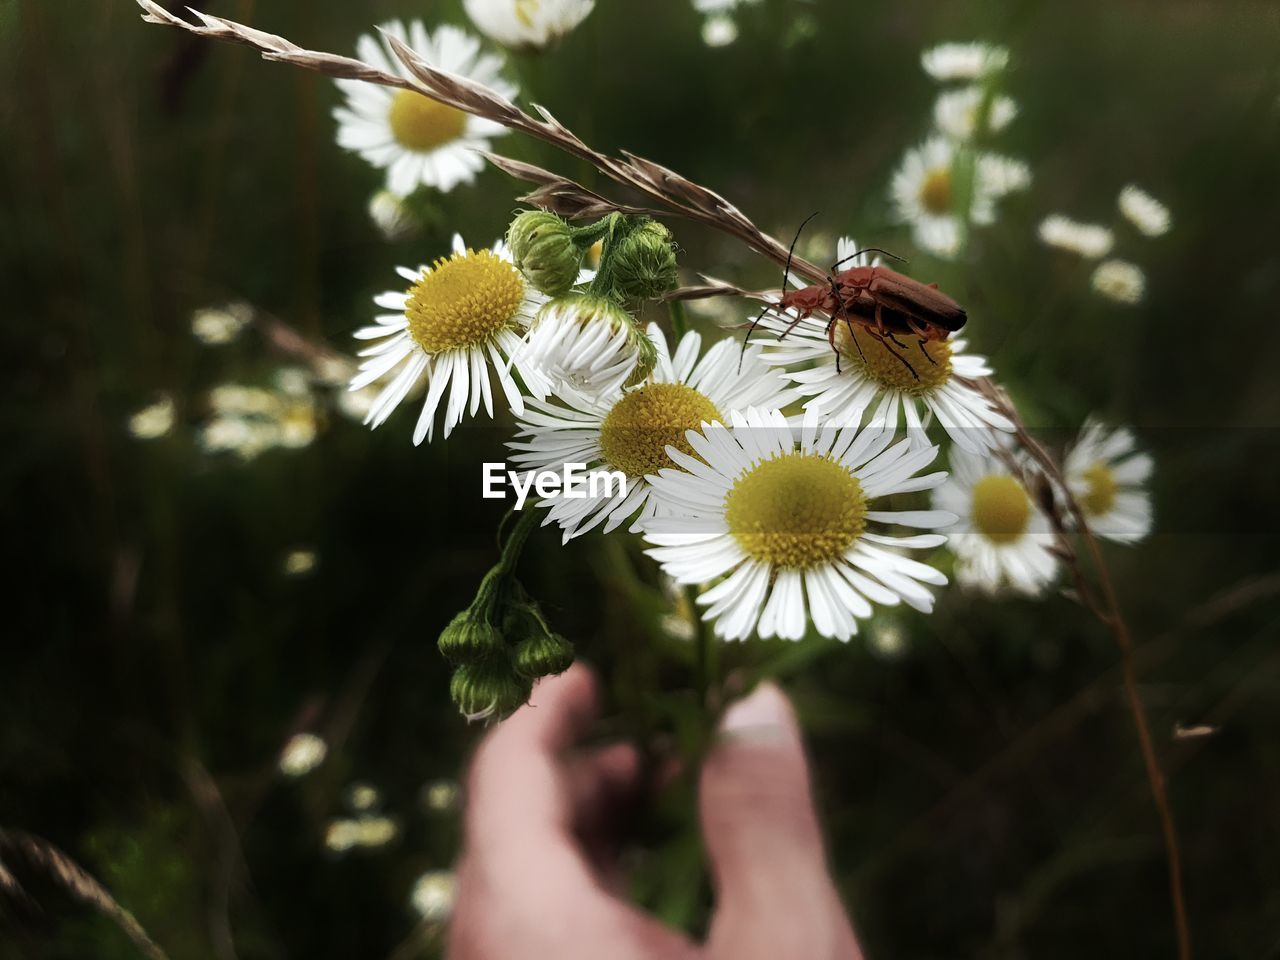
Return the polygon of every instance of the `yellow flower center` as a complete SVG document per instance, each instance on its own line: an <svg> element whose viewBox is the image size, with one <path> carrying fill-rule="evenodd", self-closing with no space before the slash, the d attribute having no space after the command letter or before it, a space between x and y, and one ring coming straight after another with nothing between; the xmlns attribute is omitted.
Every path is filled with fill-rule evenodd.
<svg viewBox="0 0 1280 960"><path fill-rule="evenodd" d="M694 455L685 435L688 430L698 430L703 422L724 421L715 405L703 394L687 385L675 383L650 383L625 394L608 413L601 428L600 445L605 460L631 477L641 477L674 465L666 452L666 447L671 446L689 455Z"/></svg>
<svg viewBox="0 0 1280 960"><path fill-rule="evenodd" d="M972 521L975 529L995 544L1007 544L1016 541L1025 531L1030 518L1031 506L1030 499L1020 482L1012 476L1001 474L993 474L982 478L972 487Z"/></svg>
<svg viewBox="0 0 1280 960"><path fill-rule="evenodd" d="M516 0L515 5L515 14L517 19L523 25L527 27L533 27L533 17L537 14L540 4L540 0Z"/></svg>
<svg viewBox="0 0 1280 960"><path fill-rule="evenodd" d="M410 289L405 311L410 337L428 354L471 347L488 342L503 329L515 327L517 314L525 296L525 283L515 266L488 250L468 250L437 260Z"/></svg>
<svg viewBox="0 0 1280 960"><path fill-rule="evenodd" d="M726 496L726 520L731 533L746 553L757 561L776 567L808 569L834 560L844 554L866 528L867 503L859 481L846 468L827 457L814 454L792 453L761 462L739 478Z"/></svg>
<svg viewBox="0 0 1280 960"><path fill-rule="evenodd" d="M460 137L466 126L466 113L411 90L401 90L394 95L389 112L389 123L392 134L397 143L411 151L428 152Z"/></svg>
<svg viewBox="0 0 1280 960"><path fill-rule="evenodd" d="M933 341L920 345L918 336L908 333L895 335L901 346L890 340L881 341L856 323L849 324L842 317L836 325L836 343L842 358L842 369L848 364L882 387L915 396L927 394L949 381L952 371L952 348L947 341Z"/></svg>
<svg viewBox="0 0 1280 960"><path fill-rule="evenodd" d="M950 168L936 168L928 171L920 190L920 202L925 211L933 215L942 216L952 212L953 200L952 181Z"/></svg>
<svg viewBox="0 0 1280 960"><path fill-rule="evenodd" d="M1097 462L1083 472L1083 477L1088 486L1086 491L1079 501L1086 514L1093 516L1101 516L1110 512L1116 501L1118 486L1113 472L1105 463Z"/></svg>

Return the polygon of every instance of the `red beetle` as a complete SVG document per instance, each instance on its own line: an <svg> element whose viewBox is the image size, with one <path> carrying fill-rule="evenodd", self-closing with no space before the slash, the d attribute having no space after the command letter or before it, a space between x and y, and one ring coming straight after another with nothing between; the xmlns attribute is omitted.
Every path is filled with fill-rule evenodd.
<svg viewBox="0 0 1280 960"><path fill-rule="evenodd" d="M785 291L776 308L795 311L796 316L778 338L783 338L802 322L818 312L827 318L825 332L839 363L840 352L835 342L837 323L842 320L848 325L851 340L861 353L861 346L853 333L854 323L882 344L918 378L909 360L888 344L905 347L897 335L915 336L924 355L932 361L924 347L928 342L945 340L952 333L962 328L967 318L964 309L953 299L940 291L935 284L924 284L892 269L881 266L858 266L836 272L840 264L869 251L891 254L877 248L867 248L835 264L826 282L791 291ZM784 276L788 276L795 244L793 240ZM767 309L751 325L747 338L764 315Z"/></svg>

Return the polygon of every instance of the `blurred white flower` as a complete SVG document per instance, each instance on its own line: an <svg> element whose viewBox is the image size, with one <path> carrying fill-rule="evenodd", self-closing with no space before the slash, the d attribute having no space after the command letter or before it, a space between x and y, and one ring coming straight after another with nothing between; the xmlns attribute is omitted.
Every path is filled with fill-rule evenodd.
<svg viewBox="0 0 1280 960"><path fill-rule="evenodd" d="M1153 461L1149 455L1138 450L1132 432L1125 428L1110 430L1096 420L1086 422L1077 441L1069 450L1064 461L1065 478L1092 531L1101 537L1123 543L1136 543L1148 535L1152 526L1152 511L1149 492L1143 487L1152 473Z"/></svg>
<svg viewBox="0 0 1280 960"><path fill-rule="evenodd" d="M246 325L252 321L253 308L245 302L237 302L221 307L211 307L199 309L193 313L191 324L192 333L198 340L206 345L222 345L234 341Z"/></svg>
<svg viewBox="0 0 1280 960"><path fill-rule="evenodd" d="M762 0L693 0L692 6L698 13L707 14L728 13L742 6L758 4Z"/></svg>
<svg viewBox="0 0 1280 960"><path fill-rule="evenodd" d="M1111 251L1114 242L1114 235L1110 229L1101 225L1078 222L1062 215L1054 214L1044 219L1039 226L1038 235L1045 244L1092 259L1104 256Z"/></svg>
<svg viewBox="0 0 1280 960"><path fill-rule="evenodd" d="M714 48L730 45L736 41L739 32L736 22L732 16L725 14L713 14L706 18L702 26L701 34L703 42L706 46Z"/></svg>
<svg viewBox="0 0 1280 960"><path fill-rule="evenodd" d="M452 780L443 779L430 782L423 787L421 793L421 802L428 811L434 813L441 813L451 811L457 806L460 795L460 789L457 783Z"/></svg>
<svg viewBox="0 0 1280 960"><path fill-rule="evenodd" d="M1132 305L1141 301L1145 291L1145 274L1136 264L1117 259L1111 259L1103 262L1096 268L1091 277L1091 285L1098 294L1117 303Z"/></svg>
<svg viewBox="0 0 1280 960"><path fill-rule="evenodd" d="M356 848L380 848L395 840L399 833L399 826L392 818L381 816L362 816L357 818L340 818L332 820L327 827L324 842L326 847L332 852L341 853Z"/></svg>
<svg viewBox="0 0 1280 960"><path fill-rule="evenodd" d="M1138 187L1132 184L1124 187L1118 196L1118 206L1123 216L1127 219L1145 236L1154 237L1167 233L1171 225L1171 215L1167 207Z"/></svg>
<svg viewBox="0 0 1280 960"><path fill-rule="evenodd" d="M390 88L355 80L341 79L334 81L347 96L347 103L333 112L338 123L337 142L342 148L358 153L374 166L386 169L386 188L399 197L408 196L421 185L447 192L460 183L470 183L485 164L479 152L491 149L491 139L507 132L501 124L465 113L411 90ZM481 53L480 40L453 25L443 25L430 34L417 19L407 26L398 20L382 24L381 31L399 39L433 67L485 85L511 100L519 91L501 77L502 57ZM411 80L411 75L395 56L386 38L365 34L356 41L358 58L376 68Z"/></svg>
<svg viewBox="0 0 1280 960"><path fill-rule="evenodd" d="M977 80L1004 69L1008 60L1008 52L1006 48L979 42L965 43L944 43L922 53L921 62L924 71L937 81L968 80Z"/></svg>
<svg viewBox="0 0 1280 960"><path fill-rule="evenodd" d="M1031 170L1023 160L985 152L977 157L977 184L974 192L985 194L997 200L1009 193L1026 189L1031 184Z"/></svg>
<svg viewBox="0 0 1280 960"><path fill-rule="evenodd" d="M328 746L322 738L312 733L298 733L291 737L282 749L278 763L281 773L290 777L301 777L315 769L324 761L328 752Z"/></svg>
<svg viewBox="0 0 1280 960"><path fill-rule="evenodd" d="M985 94L980 86L972 85L960 89L942 92L937 98L934 108L934 121L937 128L954 139L966 142L972 140L978 131L978 120ZM1018 110L1017 103L1007 96L1000 95L992 98L988 109L986 126L982 133L993 133L1002 130L1016 117Z"/></svg>
<svg viewBox="0 0 1280 960"><path fill-rule="evenodd" d="M452 912L456 897L456 879L453 872L445 870L424 872L415 882L410 899L413 908L426 923L439 923L447 920Z"/></svg>
<svg viewBox="0 0 1280 960"><path fill-rule="evenodd" d="M170 432L175 422L175 405L171 397L164 395L153 403L138 410L129 417L128 428L131 435L140 440L149 440L161 438Z"/></svg>
<svg viewBox="0 0 1280 960"><path fill-rule="evenodd" d="M379 806L381 802L381 793L375 786L366 782L358 782L351 785L347 791L347 801L352 810L359 812L368 812Z"/></svg>
<svg viewBox="0 0 1280 960"><path fill-rule="evenodd" d="M384 239L393 242L409 239L418 233L419 225L404 199L386 188L374 194L369 201L368 210L370 218Z"/></svg>
<svg viewBox="0 0 1280 960"><path fill-rule="evenodd" d="M292 549L287 553L282 565L285 574L291 576L301 576L311 572L315 569L317 562L317 556L314 550L302 548Z"/></svg>
<svg viewBox="0 0 1280 960"><path fill-rule="evenodd" d="M959 518L955 524L946 528L947 546L956 555L956 581L992 595L1006 588L1027 596L1039 595L1051 584L1059 568L1054 549L1056 539L1049 520L1018 479L992 451L977 457L954 446L950 452L951 478L933 492L933 507L953 513Z"/></svg>
<svg viewBox="0 0 1280 960"><path fill-rule="evenodd" d="M512 48L545 48L556 43L573 30L593 11L595 0L464 0L465 10L477 28L496 42Z"/></svg>
<svg viewBox="0 0 1280 960"><path fill-rule="evenodd" d="M897 219L912 226L914 240L919 247L943 258L952 258L959 252L963 217L957 207L960 195L955 179L959 171L957 147L944 136L933 136L919 146L908 151L892 179L891 192ZM1025 188L1030 183L1030 172L1025 163L1014 159L985 153L976 156L968 219L974 226L984 226L995 222L995 201L1009 192Z"/></svg>
<svg viewBox="0 0 1280 960"><path fill-rule="evenodd" d="M208 398L212 416L201 428L199 438L202 448L209 453L231 452L247 462L273 448L297 449L309 445L317 436L319 427L318 414L310 389L309 374L296 368L285 368L276 374L277 390L234 384L224 384L212 389Z"/></svg>

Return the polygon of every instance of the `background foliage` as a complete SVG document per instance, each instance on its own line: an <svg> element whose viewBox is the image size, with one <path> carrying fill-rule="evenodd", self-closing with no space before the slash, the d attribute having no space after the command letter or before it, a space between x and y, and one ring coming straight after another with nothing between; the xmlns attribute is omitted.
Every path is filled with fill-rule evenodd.
<svg viewBox="0 0 1280 960"><path fill-rule="evenodd" d="M506 226L518 188L498 172L430 202L428 230L411 243L381 241L364 211L379 174L332 144L331 83L140 23L132 0L0 0L0 287L0 425L6 648L0 667L0 823L46 837L88 867L174 958L227 957L220 930L248 957L386 957L414 931L408 891L422 870L448 866L457 842L453 815L424 812L418 794L425 781L455 777L479 733L454 714L434 639L494 559L495 503L479 500L478 462L500 458L504 429L464 428L448 443L413 449L404 412L375 434L332 414L314 445L244 463L203 453L195 440L207 388L224 381L265 382L286 359L251 331L230 347L208 350L189 335L192 309L239 298L342 350L397 265L438 255L455 229L485 244ZM889 224L886 182L902 151L925 132L934 89L917 65L922 47L974 37L1007 44L1015 57L1008 88L1023 109L1002 144L1031 163L1036 179L957 265L914 255L911 273L940 283L968 307L974 348L989 355L1030 422L1058 442L1091 411L1134 425L1156 456L1157 534L1139 548L1110 551L1140 648L1139 661L1185 847L1192 929L1200 957L1280 958L1280 594L1275 503L1280 193L1280 17L1272 2L874 3L772 0L744 12L736 45L704 49L697 16L680 0L644 5L607 0L555 54L512 60L524 90L598 148L632 148L718 189L779 236L817 209L819 229L910 252L907 231ZM934 616L879 620L855 643L724 647L720 669L784 671L810 734L835 869L872 957L1171 956L1172 944L1161 843L1107 635L1067 599L992 602L946 591ZM526 554L524 580L610 683L616 710L655 713L654 686L688 687L682 645L663 635L654 569L633 550L591 536L564 548L546 534ZM1120 185L1138 181L1173 207L1174 232L1131 249L1149 276L1146 302L1126 310L1089 295L1086 266L1036 243L1034 227L1050 211L1108 220ZM203 8L339 53L373 23L395 15L462 22L457 3L211 0ZM136 951L110 923L29 876L43 910L0 899L0 957L129 957ZM645 824L635 861L638 895L671 918L697 925L706 901L680 797ZM391 846L338 858L325 853L323 831L355 779L376 783L404 830ZM686 266L751 284L777 284L776 269L700 229L673 222ZM282 742L304 727L331 739L331 759L299 783L273 773ZM178 429L153 444L132 439L125 421L160 390L178 399ZM536 143L506 139L502 150L592 180ZM281 558L301 544L320 557L311 576L285 577ZM1174 723L1220 725L1210 739L1174 740Z"/></svg>

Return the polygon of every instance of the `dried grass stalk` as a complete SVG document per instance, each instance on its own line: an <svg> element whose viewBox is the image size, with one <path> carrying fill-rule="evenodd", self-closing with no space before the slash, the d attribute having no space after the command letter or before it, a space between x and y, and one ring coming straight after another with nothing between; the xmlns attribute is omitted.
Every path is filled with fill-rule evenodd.
<svg viewBox="0 0 1280 960"><path fill-rule="evenodd" d="M52 844L36 836L21 831L0 829L0 852L10 852L41 873L75 899L93 908L113 921L144 955L154 960L168 960L166 953L153 941L131 913L117 902L103 886L83 868ZM0 890L29 901L30 897L7 868L0 862Z"/></svg>
<svg viewBox="0 0 1280 960"><path fill-rule="evenodd" d="M717 193L690 180L660 164L627 152L620 158L596 152L541 106L533 106L541 119L535 119L501 95L480 83L434 68L394 36L385 37L413 80L387 73L355 59L302 48L284 38L218 17L192 10L199 24L184 20L150 0L138 0L147 22L172 26L203 37L250 46L260 52L264 59L288 63L335 78L356 79L391 87L415 90L440 102L542 140L586 162L617 183L658 202L661 210L629 206L607 200L568 179L529 164L489 155L505 172L539 186L526 198L530 202L569 216L594 216L613 211L675 214L705 224L737 238L755 251L783 265L787 260L787 247L755 226L739 209ZM825 278L825 272L802 258L794 257L791 269L815 283Z"/></svg>

